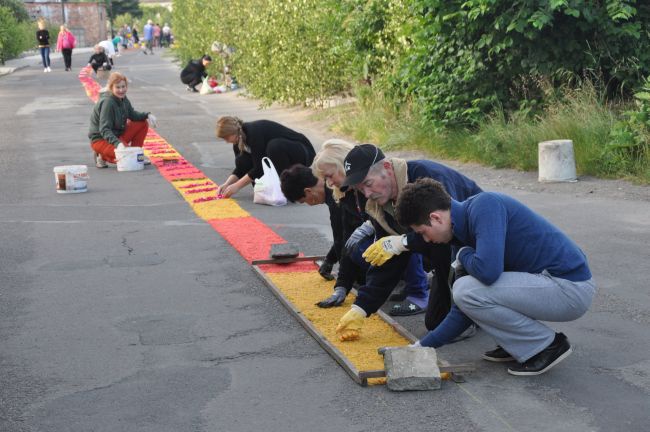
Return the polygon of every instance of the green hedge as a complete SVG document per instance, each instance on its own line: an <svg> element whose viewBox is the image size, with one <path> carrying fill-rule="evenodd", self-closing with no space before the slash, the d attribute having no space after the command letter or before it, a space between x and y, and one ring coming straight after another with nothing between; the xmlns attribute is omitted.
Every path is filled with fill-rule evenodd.
<svg viewBox="0 0 650 432"><path fill-rule="evenodd" d="M22 52L34 46L35 40L35 28L31 23L18 21L15 16L13 11L8 7L0 6L0 64L4 64L6 60L17 57Z"/></svg>

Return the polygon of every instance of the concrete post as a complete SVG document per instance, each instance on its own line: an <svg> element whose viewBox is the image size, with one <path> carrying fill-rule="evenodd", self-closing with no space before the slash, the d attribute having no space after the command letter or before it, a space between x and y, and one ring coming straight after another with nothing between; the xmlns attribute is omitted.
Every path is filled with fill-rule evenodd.
<svg viewBox="0 0 650 432"><path fill-rule="evenodd" d="M572 140L552 140L539 143L538 148L539 182L573 182L577 181L573 144Z"/></svg>

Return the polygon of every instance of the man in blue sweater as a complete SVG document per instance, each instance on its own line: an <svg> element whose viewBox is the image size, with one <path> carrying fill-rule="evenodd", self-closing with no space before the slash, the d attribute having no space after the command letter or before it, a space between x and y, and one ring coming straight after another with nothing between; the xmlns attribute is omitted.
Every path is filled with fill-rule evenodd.
<svg viewBox="0 0 650 432"><path fill-rule="evenodd" d="M553 330L540 321L562 322L575 320L584 314L590 306L596 290L585 255L575 243L556 227L521 203L503 194L488 192L481 193L461 202L452 199L442 184L430 179L421 179L405 187L397 202L396 216L400 223L409 226L426 241L437 244L450 243L460 246L453 265L459 273L466 272L467 276L459 277L453 285L453 298L459 309L496 340L498 344L497 348L484 354L483 359L499 362L517 360L507 371L513 375L538 375L544 373L571 354L572 348L566 336Z"/></svg>
<svg viewBox="0 0 650 432"><path fill-rule="evenodd" d="M411 256L409 241L416 236L407 225L399 224L395 217L395 203L400 193L406 185L415 181L419 178L431 178L442 182L456 199L463 200L482 191L476 183L455 170L432 161L424 160L407 161L399 158L386 158L379 148L370 144L363 144L352 149L346 157L344 163L346 174L345 186L352 186L363 193L368 200L366 204L366 212L372 221L371 232L377 238L390 235L400 239L399 245L394 245L404 253L380 266L371 266L366 275L366 284L360 288L358 296L349 312L341 318L337 331L341 340L352 340L357 339L365 318L378 310L387 299L406 267ZM416 293L411 293L407 300L411 301L408 309L427 308L425 316L425 326L431 330L437 327L449 310L451 300L447 283L452 255L450 245L440 244L429 248L426 254L435 268L436 280L439 289L437 293L429 293L429 297L415 298ZM355 247L354 243L349 240L345 247ZM408 314L398 311L397 315ZM351 240L356 236L353 232Z"/></svg>

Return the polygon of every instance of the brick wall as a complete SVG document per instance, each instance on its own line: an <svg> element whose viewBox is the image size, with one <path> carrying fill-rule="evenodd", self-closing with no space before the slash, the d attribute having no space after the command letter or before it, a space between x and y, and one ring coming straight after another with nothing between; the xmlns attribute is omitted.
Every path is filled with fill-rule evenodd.
<svg viewBox="0 0 650 432"><path fill-rule="evenodd" d="M77 46L80 47L92 46L107 37L106 24L107 16L104 4L94 3L70 3L64 2L66 22L69 29L77 39ZM62 6L60 2L25 2L24 5L33 19L44 18L51 24L61 25L62 21Z"/></svg>

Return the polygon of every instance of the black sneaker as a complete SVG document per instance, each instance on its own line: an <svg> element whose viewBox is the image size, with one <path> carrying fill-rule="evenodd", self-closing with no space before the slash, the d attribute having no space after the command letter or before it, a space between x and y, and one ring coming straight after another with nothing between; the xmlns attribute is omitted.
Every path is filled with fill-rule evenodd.
<svg viewBox="0 0 650 432"><path fill-rule="evenodd" d="M515 360L509 353L500 346L497 345L496 349L489 351L485 352L482 357L485 360L493 362L509 362Z"/></svg>
<svg viewBox="0 0 650 432"><path fill-rule="evenodd" d="M554 341L548 347L525 362L512 367L508 368L508 373L519 376L526 376L539 375L547 371L562 361L572 353L572 348L566 336L562 333L556 333Z"/></svg>

